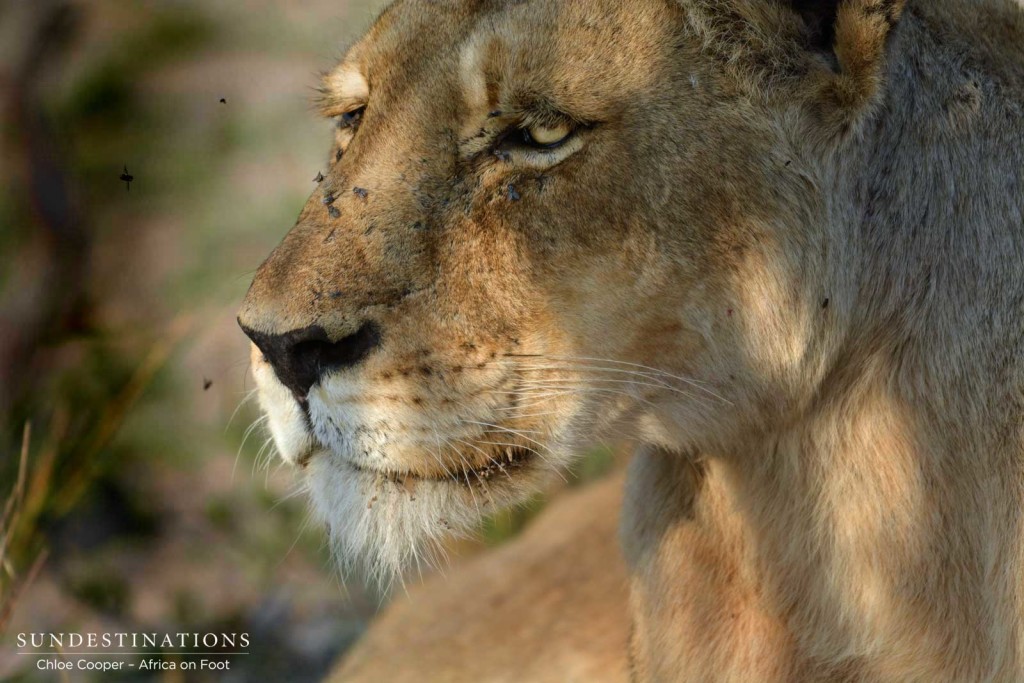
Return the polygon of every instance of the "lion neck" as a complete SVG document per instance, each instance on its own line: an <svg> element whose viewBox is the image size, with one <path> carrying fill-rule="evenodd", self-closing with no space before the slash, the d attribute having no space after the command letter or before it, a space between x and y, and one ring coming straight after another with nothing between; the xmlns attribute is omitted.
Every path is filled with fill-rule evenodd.
<svg viewBox="0 0 1024 683"><path fill-rule="evenodd" d="M891 381L891 368L878 359L856 379L842 377L801 422L765 435L742 453L703 453L693 459L662 451L642 452L635 462L625 526L626 554L633 568L637 628L649 653L640 657L679 672L697 661L711 668L694 673L694 680L711 679L741 662L749 668L733 671L733 680L982 680L999 670L1016 671L1022 660L1018 631L1024 519L1018 506L1024 474L1011 449L982 450L932 419L931 412L908 403ZM685 624L702 624L695 634Z"/></svg>
<svg viewBox="0 0 1024 683"><path fill-rule="evenodd" d="M1024 206L1020 170L1024 165L1024 88L1019 54L1001 58L984 44L957 43L954 19L985 24L946 3L913 3L893 41L887 96L836 154L835 173L823 184L831 200L827 283L835 288L809 395L786 420L719 452L701 454L686 467L667 464L679 456L647 452L634 465L633 483L648 510L663 497L660 517L631 506L625 524L636 532L626 549L634 568L636 617L648 664L686 666L720 647L737 661L771 658L750 670L778 670L779 679L838 676L851 680L972 680L1009 675L1024 664L1024 641L1018 630L1024 520L1018 505L1024 481L1020 424L1024 285L1018 274L1024 255ZM706 636L679 632L679 611L710 627ZM751 638L773 643L771 654L752 650ZM673 605L674 615L660 615L658 604ZM994 1L992 14L1008 8Z"/></svg>

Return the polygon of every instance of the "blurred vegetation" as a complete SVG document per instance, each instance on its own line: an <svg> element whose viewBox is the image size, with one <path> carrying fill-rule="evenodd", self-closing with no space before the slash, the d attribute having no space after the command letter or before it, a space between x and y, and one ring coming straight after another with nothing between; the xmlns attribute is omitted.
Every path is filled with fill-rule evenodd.
<svg viewBox="0 0 1024 683"><path fill-rule="evenodd" d="M29 483L18 495L18 514L6 519L3 561L11 578L20 575L38 556L49 533L109 471L115 453L108 447L128 412L168 356L167 343L147 357L136 352L124 353L105 341L103 327L95 318L95 305L87 289L88 258L93 233L80 198L88 183L79 176L80 160L66 148L64 132L74 132L60 124L60 112L44 99L40 83L52 60L61 58L73 39L79 15L54 5L20 17L28 29L12 62L13 84L4 103L4 147L14 152L4 160L11 179L3 191L5 269L0 274L4 327L2 374L5 380L0 394L0 449L16 453L25 424L34 423L43 439L24 441L33 466L29 472L20 458L5 458L0 465L0 483L15 482L19 472ZM61 104L66 120L90 124L89 112L70 100ZM107 109L114 112L127 104L122 101Z"/></svg>

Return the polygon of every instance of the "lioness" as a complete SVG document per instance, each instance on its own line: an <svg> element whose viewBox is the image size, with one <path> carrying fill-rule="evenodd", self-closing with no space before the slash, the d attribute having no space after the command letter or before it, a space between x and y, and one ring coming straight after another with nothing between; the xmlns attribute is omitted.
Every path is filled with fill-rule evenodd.
<svg viewBox="0 0 1024 683"><path fill-rule="evenodd" d="M1016 0L532 0L403 0L392 5L324 81L321 111L339 122L332 163L294 228L258 271L239 318L255 344L253 362L263 407L282 457L306 468L315 508L327 524L339 559L388 575L431 554L434 538L471 527L485 510L521 499L572 458L575 446L603 430L632 434L644 446L632 465L622 536L632 577L633 661L637 680L816 681L1024 681L1024 460L1022 450L1024 294L1024 13Z"/></svg>

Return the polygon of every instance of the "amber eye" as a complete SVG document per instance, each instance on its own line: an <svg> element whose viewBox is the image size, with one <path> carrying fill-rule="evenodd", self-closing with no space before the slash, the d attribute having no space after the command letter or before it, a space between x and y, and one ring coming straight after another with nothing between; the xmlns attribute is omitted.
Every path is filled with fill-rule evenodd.
<svg viewBox="0 0 1024 683"><path fill-rule="evenodd" d="M550 149L557 148L568 140L572 135L574 131L573 127L567 124L560 124L555 126L537 125L522 129L523 141L528 146L540 149Z"/></svg>

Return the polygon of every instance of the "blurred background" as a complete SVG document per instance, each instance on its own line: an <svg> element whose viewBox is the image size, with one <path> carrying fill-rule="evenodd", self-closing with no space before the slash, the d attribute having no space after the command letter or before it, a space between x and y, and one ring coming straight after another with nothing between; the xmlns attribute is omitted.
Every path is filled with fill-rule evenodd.
<svg viewBox="0 0 1024 683"><path fill-rule="evenodd" d="M0 0L0 409L0 680L56 680L34 669L35 658L16 656L13 634L21 632L250 632L252 656L234 658L228 675L106 674L94 680L316 681L357 637L386 598L357 584L341 585L322 546L320 530L310 527L296 477L279 466L250 395L246 342L235 325L235 312L256 267L292 225L326 159L331 127L314 116L310 104L319 71L333 65L347 43L369 25L383 0ZM479 541L463 544L462 554L507 540L544 503L540 501L486 522ZM588 479L607 469L610 455L589 456L576 479ZM66 680L87 680L77 670Z"/></svg>
<svg viewBox="0 0 1024 683"><path fill-rule="evenodd" d="M250 631L254 647L218 680L314 680L359 632L380 601L355 587L342 590L327 560L318 529L303 529L306 508L301 497L288 498L299 482L278 464L261 428L248 429L259 415L248 397L247 346L233 319L255 268L291 226L328 154L329 126L315 118L308 104L320 70L331 66L346 42L371 22L379 1L155 0L64 2L13 0L0 5L0 408L0 501L14 501L23 442L27 459L17 520L6 519L4 559L0 679L55 680L13 657L15 632ZM119 180L126 166L132 182Z"/></svg>

